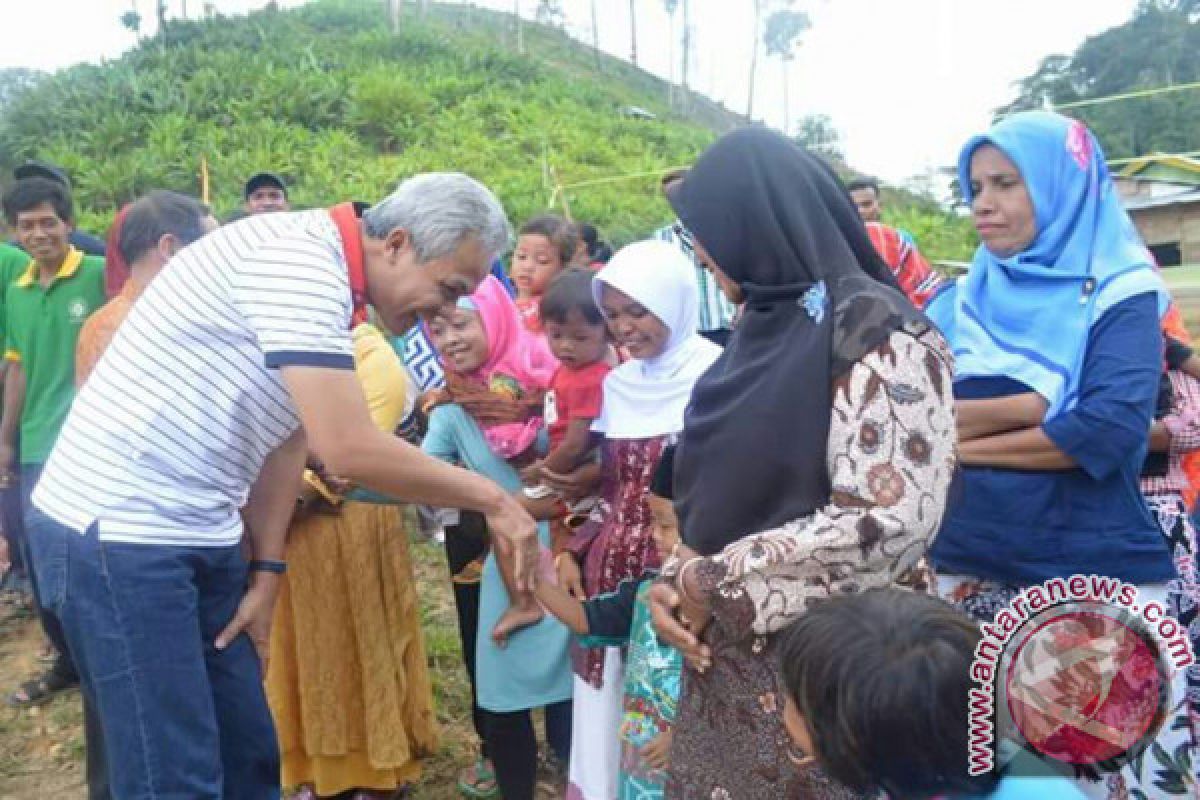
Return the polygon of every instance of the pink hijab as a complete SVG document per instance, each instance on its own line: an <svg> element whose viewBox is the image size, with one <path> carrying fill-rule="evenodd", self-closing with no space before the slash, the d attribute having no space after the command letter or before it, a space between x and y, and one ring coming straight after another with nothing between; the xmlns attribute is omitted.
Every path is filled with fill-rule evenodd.
<svg viewBox="0 0 1200 800"><path fill-rule="evenodd" d="M513 300L501 283L494 276L488 276L471 297L460 300L459 305L479 313L488 343L488 357L482 367L469 376L485 385L493 392L518 396L547 390L559 365L550 350L545 337L528 331ZM489 447L502 458L509 459L524 453L534 442L544 423L540 414L525 421L493 425L484 431Z"/></svg>

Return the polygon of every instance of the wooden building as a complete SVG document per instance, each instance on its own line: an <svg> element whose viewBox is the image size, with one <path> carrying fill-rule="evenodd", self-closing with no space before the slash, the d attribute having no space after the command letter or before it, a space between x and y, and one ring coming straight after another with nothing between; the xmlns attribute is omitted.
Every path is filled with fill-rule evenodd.
<svg viewBox="0 0 1200 800"><path fill-rule="evenodd" d="M1132 161L1113 176L1126 209L1161 266L1166 267L1188 264L1200 264L1200 160L1181 156L1155 154Z"/></svg>

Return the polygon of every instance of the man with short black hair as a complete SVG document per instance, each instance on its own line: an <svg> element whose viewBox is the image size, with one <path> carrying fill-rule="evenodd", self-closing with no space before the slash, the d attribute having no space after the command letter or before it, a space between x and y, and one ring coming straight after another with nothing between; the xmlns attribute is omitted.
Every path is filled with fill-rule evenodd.
<svg viewBox="0 0 1200 800"><path fill-rule="evenodd" d="M847 189L861 217L864 222L881 222L881 201L880 186L877 180L865 177L852 180L847 183Z"/></svg>
<svg viewBox="0 0 1200 800"><path fill-rule="evenodd" d="M74 397L74 356L78 334L86 318L104 303L103 260L83 253L68 243L74 220L73 203L66 185L38 176L17 181L3 198L4 217L28 255L23 272L8 288L5 300L5 377L2 415L0 419L0 474L7 484L20 479L23 518L27 520L31 493L54 444ZM76 683L75 669L66 651L61 626L43 613L43 628L58 652L56 661L42 676L26 682L9 700L16 705L29 705ZM35 600L43 607L37 572L29 570ZM27 567L32 567L26 526L26 536L18 537Z"/></svg>
<svg viewBox="0 0 1200 800"><path fill-rule="evenodd" d="M18 181L34 177L47 179L61 185L70 191L71 183L68 174L59 167L50 163L34 161L28 161L16 167L13 172L14 179ZM93 235L73 228L69 236L69 241L72 246L88 255L103 257L107 251L103 240Z"/></svg>
<svg viewBox="0 0 1200 800"><path fill-rule="evenodd" d="M249 214L269 213L290 210L287 188L282 178L277 174L270 172L259 172L249 178L244 187L244 210Z"/></svg>

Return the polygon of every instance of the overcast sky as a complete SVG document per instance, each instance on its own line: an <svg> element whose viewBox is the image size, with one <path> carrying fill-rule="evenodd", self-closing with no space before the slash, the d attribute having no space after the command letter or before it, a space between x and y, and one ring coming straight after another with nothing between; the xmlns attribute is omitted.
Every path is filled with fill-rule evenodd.
<svg viewBox="0 0 1200 800"><path fill-rule="evenodd" d="M1043 55L1074 50L1086 37L1123 22L1132 12L1137 0L794 0L792 7L808 12L814 25L801 42L791 70L792 117L810 113L828 114L841 134L849 163L897 184L928 169L952 164L962 141L988 124L991 110L1012 98L1014 83L1034 70ZM78 61L115 57L134 42L131 34L120 26L118 18L135 0L0 0L0 67L23 66L52 71ZM736 110L745 111L753 21L752 0L691 0L695 41L692 84ZM661 0L638 0L639 64L666 77L669 69L669 20ZM623 57L630 56L628 0L597 0L601 48ZM784 125L780 63L760 56L755 115L778 127ZM590 0L561 0L572 32L591 41ZM264 6L266 0L215 0L215 5L226 14ZM476 0L476 5L512 11L514 0ZM136 0L143 17L152 17L154 0ZM189 14L199 15L204 0L187 0ZM518 0L530 16L538 0ZM168 0L173 13L178 13L183 0ZM282 0L281 6L299 5L303 0Z"/></svg>

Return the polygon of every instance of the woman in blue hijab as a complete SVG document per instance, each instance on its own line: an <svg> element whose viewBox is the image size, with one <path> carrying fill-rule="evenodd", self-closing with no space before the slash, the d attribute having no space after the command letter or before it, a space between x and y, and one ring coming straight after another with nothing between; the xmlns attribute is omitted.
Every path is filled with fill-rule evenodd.
<svg viewBox="0 0 1200 800"><path fill-rule="evenodd" d="M982 243L966 276L938 295L925 310L954 348L961 485L931 551L941 595L988 624L1025 589L1053 579L1081 575L1107 576L1137 587L1139 609L1155 602L1179 616L1176 567L1138 489L1162 369L1163 345L1158 321L1168 298L1148 253L1120 204L1098 143L1083 124L1047 111L1013 114L964 146L958 174ZM1087 692L1056 696L1057 712L1031 711L1012 688L1014 673L1001 671L1008 679L1008 739L1040 755L1066 762L1085 795L1102 798L1195 796L1198 756L1183 671L1163 671L1159 724L1132 705L1140 690L1129 682L1114 682L1069 706ZM1148 728L1106 750L1080 720L1115 719L1134 728L1144 717ZM1033 620L1014 634L1014 643L1038 628Z"/></svg>

